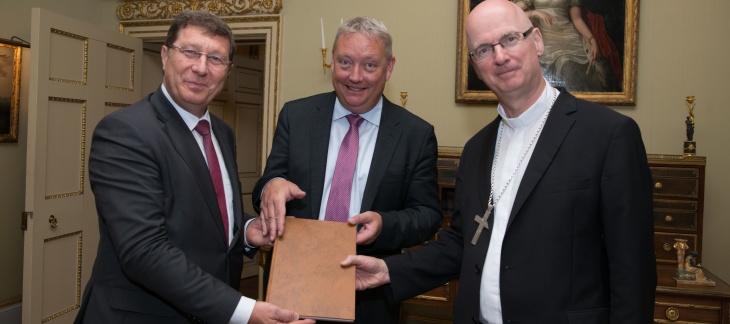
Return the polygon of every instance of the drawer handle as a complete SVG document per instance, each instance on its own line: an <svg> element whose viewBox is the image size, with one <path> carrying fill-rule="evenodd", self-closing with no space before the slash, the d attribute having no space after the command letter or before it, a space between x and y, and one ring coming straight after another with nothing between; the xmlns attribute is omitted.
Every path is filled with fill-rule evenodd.
<svg viewBox="0 0 730 324"><path fill-rule="evenodd" d="M668 320L675 321L680 318L679 310L673 307L670 307L666 309L665 314Z"/></svg>
<svg viewBox="0 0 730 324"><path fill-rule="evenodd" d="M663 249L668 252L669 251L672 249L672 245L669 243L664 243L663 245Z"/></svg>
<svg viewBox="0 0 730 324"><path fill-rule="evenodd" d="M673 221L673 217L670 215L666 215L664 219L666 223L671 223Z"/></svg>
<svg viewBox="0 0 730 324"><path fill-rule="evenodd" d="M658 190L663 188L663 184L661 182L657 181L654 185L654 188Z"/></svg>

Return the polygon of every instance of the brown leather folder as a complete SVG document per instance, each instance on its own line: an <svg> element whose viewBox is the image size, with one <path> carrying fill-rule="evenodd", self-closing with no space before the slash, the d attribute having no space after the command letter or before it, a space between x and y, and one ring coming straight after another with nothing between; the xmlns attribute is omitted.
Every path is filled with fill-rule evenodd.
<svg viewBox="0 0 730 324"><path fill-rule="evenodd" d="M297 312L301 318L311 318L324 321L347 322L354 322L355 314L355 267L341 268L340 263L348 255L356 255L356 227L344 223L287 217L285 221L284 234L275 241L271 259L271 267L266 301L283 308Z"/></svg>

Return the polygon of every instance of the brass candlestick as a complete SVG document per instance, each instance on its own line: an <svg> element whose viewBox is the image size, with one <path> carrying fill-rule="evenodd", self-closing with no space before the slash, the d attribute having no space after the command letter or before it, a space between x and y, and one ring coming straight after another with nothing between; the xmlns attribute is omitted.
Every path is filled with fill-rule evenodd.
<svg viewBox="0 0 730 324"><path fill-rule="evenodd" d="M326 61L327 52L327 48L323 48L321 49L322 55L323 73L324 74L326 74L327 68L331 68L331 64L327 64Z"/></svg>
<svg viewBox="0 0 730 324"><path fill-rule="evenodd" d="M686 135L687 139L684 143L683 150L685 156L694 156L696 153L696 143L693 139L695 124L695 120L693 112L694 108L695 96L686 96L686 104L688 112L688 115L685 120L686 128Z"/></svg>
<svg viewBox="0 0 730 324"><path fill-rule="evenodd" d="M408 92L404 91L401 91L400 93L401 101L401 105L404 109L406 106L407 102Z"/></svg>

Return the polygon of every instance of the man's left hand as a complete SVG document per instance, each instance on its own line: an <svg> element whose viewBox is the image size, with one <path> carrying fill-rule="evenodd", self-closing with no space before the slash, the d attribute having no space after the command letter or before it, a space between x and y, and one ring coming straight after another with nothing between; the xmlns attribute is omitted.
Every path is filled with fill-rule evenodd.
<svg viewBox="0 0 730 324"><path fill-rule="evenodd" d="M368 211L352 217L348 219L348 223L354 225L361 224L362 228L358 231L356 239L356 244L361 245L368 245L374 243L380 234L382 229L382 216L376 212Z"/></svg>

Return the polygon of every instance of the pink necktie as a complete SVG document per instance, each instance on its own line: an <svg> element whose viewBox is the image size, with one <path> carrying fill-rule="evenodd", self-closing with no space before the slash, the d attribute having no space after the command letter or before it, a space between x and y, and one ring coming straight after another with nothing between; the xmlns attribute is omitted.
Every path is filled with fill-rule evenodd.
<svg viewBox="0 0 730 324"><path fill-rule="evenodd" d="M207 158L209 170L214 186L221 215L223 222L226 239L226 243L228 243L229 222L222 177L219 161L210 134L210 126L207 120L201 120L194 129L203 137L203 141L205 152Z"/></svg>
<svg viewBox="0 0 730 324"><path fill-rule="evenodd" d="M331 221L346 222L349 216L349 208L353 178L358 155L359 139L358 127L365 120L358 115L352 114L346 117L350 125L349 129L344 137L339 150L325 214L325 220Z"/></svg>

